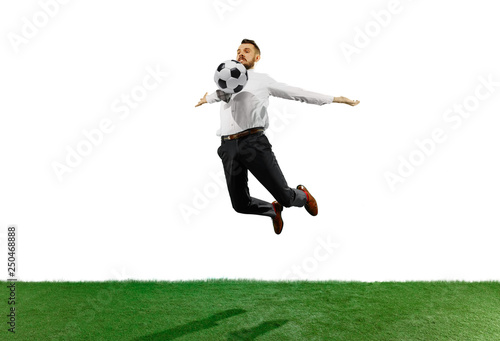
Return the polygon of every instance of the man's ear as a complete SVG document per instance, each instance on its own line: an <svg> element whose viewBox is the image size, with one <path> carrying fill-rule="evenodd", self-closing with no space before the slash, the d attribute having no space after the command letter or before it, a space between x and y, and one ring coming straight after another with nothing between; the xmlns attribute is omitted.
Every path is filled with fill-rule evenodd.
<svg viewBox="0 0 500 341"><path fill-rule="evenodd" d="M259 55L261 54L257 55L255 58L255 61L258 62L259 61L261 56Z"/></svg>

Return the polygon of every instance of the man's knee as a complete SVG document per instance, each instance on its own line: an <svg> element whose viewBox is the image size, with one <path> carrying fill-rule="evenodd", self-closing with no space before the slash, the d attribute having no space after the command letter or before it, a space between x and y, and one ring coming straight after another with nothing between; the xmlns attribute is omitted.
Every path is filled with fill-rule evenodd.
<svg viewBox="0 0 500 341"><path fill-rule="evenodd" d="M248 203L238 202L232 202L232 206L234 210L238 213L247 213L248 211L249 206Z"/></svg>

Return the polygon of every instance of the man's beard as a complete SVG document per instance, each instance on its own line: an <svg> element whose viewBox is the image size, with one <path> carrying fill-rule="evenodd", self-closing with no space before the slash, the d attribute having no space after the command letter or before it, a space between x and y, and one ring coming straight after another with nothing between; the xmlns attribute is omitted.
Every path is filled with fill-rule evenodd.
<svg viewBox="0 0 500 341"><path fill-rule="evenodd" d="M246 63L245 65L242 61L242 63L245 67L247 70L253 68L255 63L255 60L251 60L253 61L246 61Z"/></svg>

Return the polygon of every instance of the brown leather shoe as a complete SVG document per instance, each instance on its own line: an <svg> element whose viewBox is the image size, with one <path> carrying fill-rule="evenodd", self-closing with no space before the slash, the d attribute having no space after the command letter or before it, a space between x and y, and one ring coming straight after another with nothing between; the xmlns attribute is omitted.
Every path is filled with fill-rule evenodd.
<svg viewBox="0 0 500 341"><path fill-rule="evenodd" d="M283 228L284 224L281 215L282 210L283 212L283 206L276 201L275 200L272 204L274 209L276 213L276 215L273 219L272 217L274 230L276 234L280 234Z"/></svg>
<svg viewBox="0 0 500 341"><path fill-rule="evenodd" d="M307 196L307 201L305 205L305 210L306 208L307 212L313 216L316 216L318 213L318 208L317 203L315 199L303 185L296 186L298 187L296 188L305 192Z"/></svg>

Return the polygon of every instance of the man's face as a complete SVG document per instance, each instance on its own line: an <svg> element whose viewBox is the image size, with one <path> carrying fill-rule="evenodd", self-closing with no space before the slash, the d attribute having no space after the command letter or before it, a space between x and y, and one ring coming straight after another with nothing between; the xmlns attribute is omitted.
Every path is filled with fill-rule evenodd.
<svg viewBox="0 0 500 341"><path fill-rule="evenodd" d="M250 44L245 43L240 45L237 51L237 61L238 61L244 65L246 69L253 69L255 62L259 61L260 59L260 55L256 54L256 50L254 46Z"/></svg>

